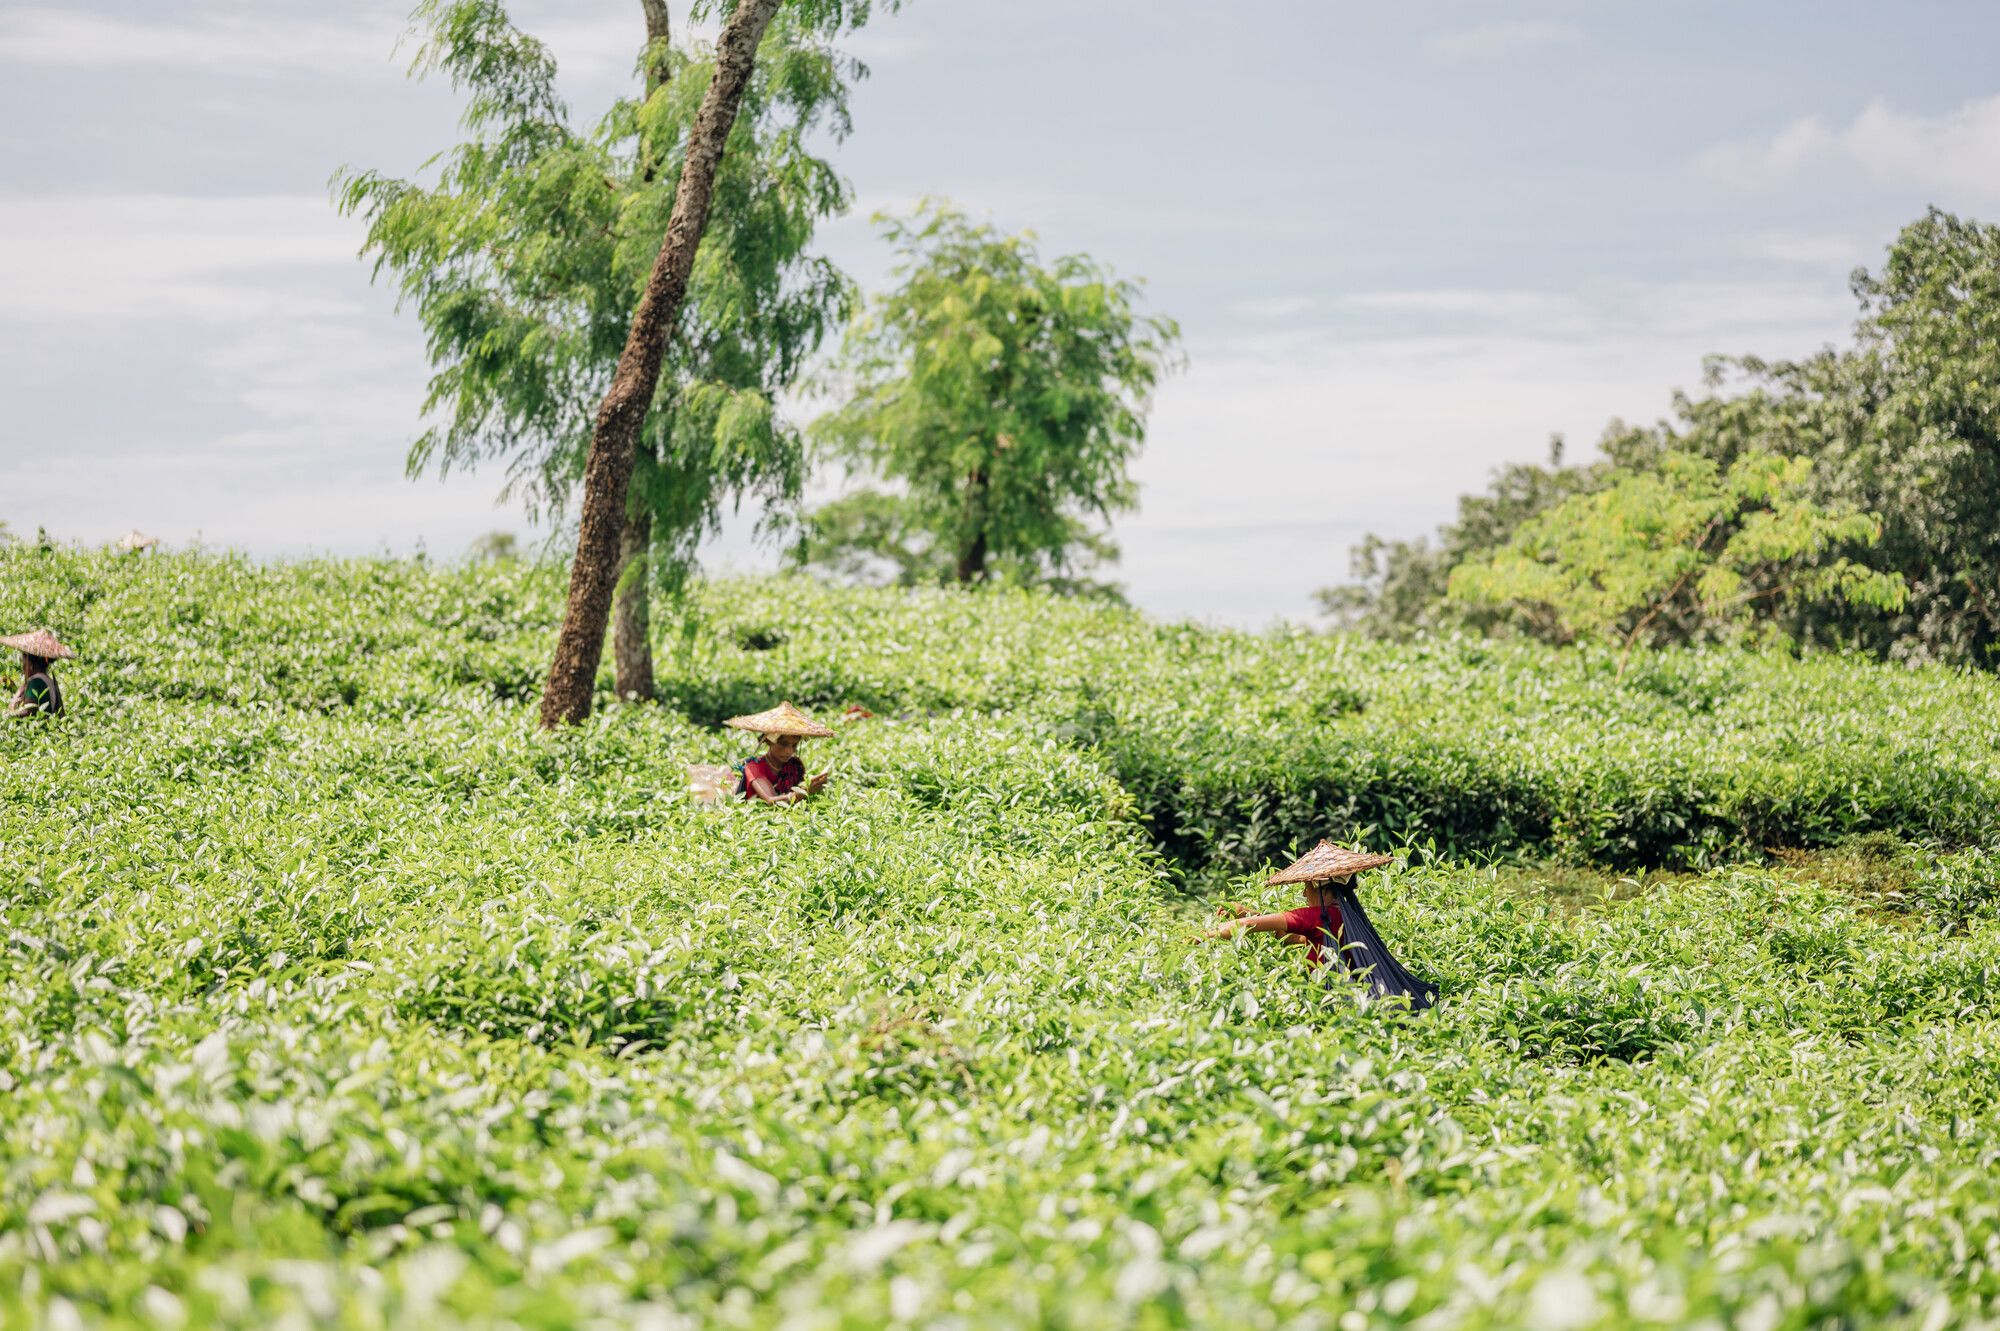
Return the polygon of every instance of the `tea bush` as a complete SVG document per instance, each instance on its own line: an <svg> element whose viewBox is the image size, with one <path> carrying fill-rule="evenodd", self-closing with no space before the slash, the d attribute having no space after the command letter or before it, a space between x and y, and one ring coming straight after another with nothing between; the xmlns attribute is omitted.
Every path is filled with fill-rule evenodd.
<svg viewBox="0 0 2000 1331"><path fill-rule="evenodd" d="M62 669L70 716L0 729L0 1140L0 1317L8 1326L851 1327L1846 1325L1992 1325L2000 1295L2000 926L1977 893L1996 777L1992 684L1964 674L1694 653L1643 660L1621 684L1603 659L1487 644L1376 645L1215 632L1031 596L838 593L787 580L707 586L661 649L664 706L608 706L574 733L537 734L531 702L559 608L560 575L533 567L349 560L266 567L223 555L129 558L27 550L0 554L0 618L54 622L87 653ZM1244 868L1373 821L1380 839L1431 839L1364 886L1385 935L1446 997L1419 1018L1316 985L1289 949L1188 943L1211 896L1279 904ZM838 774L826 797L794 810L692 804L684 769L743 752L715 719L780 697L877 711L807 754ZM1939 840L1899 902L1745 858L1773 840L1815 845L1868 829ZM1454 856L1503 849L1623 864L1715 864L1578 908L1535 890L1535 870Z"/></svg>
<svg viewBox="0 0 2000 1331"><path fill-rule="evenodd" d="M2000 853L1983 847L1973 847L1951 855L1940 857L1927 867L1909 895L1910 905L1946 929L1963 929L1975 918L1992 916L2000 906Z"/></svg>
<svg viewBox="0 0 2000 1331"><path fill-rule="evenodd" d="M1246 872L1321 834L1374 835L1458 855L1530 851L1620 867L1703 867L1784 847L1830 846L1874 831L1962 846L2000 831L2000 683L1972 672L1884 667L1859 660L1687 651L1645 657L1620 682L1613 654L1471 640L1399 646L1292 632L1257 636L1151 624L1129 612L1029 596L868 596L781 580L711 585L693 614L697 635L664 671L668 696L698 722L719 719L779 690L820 706L859 701L879 711L1004 710L1088 745L1133 795L1155 841L1184 867ZM783 641L754 653L733 646L743 634L783 630Z"/></svg>

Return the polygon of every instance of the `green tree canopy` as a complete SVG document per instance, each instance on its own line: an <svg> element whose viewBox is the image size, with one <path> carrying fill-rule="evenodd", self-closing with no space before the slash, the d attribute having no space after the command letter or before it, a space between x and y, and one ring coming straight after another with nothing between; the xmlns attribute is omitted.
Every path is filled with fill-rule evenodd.
<svg viewBox="0 0 2000 1331"><path fill-rule="evenodd" d="M1879 511L1885 527L1876 560L1903 573L1912 594L1894 614L1859 613L1852 607L1801 626L1803 632L1888 655L2000 667L2000 228L1935 210L1902 230L1879 273L1855 272L1852 288L1864 307L1854 348L1793 362L1766 363L1749 357L1724 363L1750 381L1761 445L1815 460L1815 488L1826 500Z"/></svg>
<svg viewBox="0 0 2000 1331"><path fill-rule="evenodd" d="M1839 600L1886 609L1900 608L1906 592L1900 575L1873 570L1845 557L1822 558L1831 548L1869 545L1880 536L1881 522L1872 514L1822 507L1809 498L1810 460L1750 453L1726 469L1705 456L1672 451L1653 470L1624 472L1602 490L1572 496L1521 523L1504 548L1483 559L1459 564L1450 574L1448 596L1460 603L1525 605L1561 637L1616 637L1628 652L1656 628L1680 638L1740 627L1761 607Z"/></svg>
<svg viewBox="0 0 2000 1331"><path fill-rule="evenodd" d="M1598 489L1611 462L1569 467L1563 464L1564 440L1556 435L1550 441L1547 464L1515 463L1498 468L1487 491L1459 497L1457 519L1440 527L1436 536L1394 541L1371 533L1350 551L1351 582L1321 589L1314 594L1322 612L1335 618L1340 625L1381 637L1397 638L1461 622L1487 630L1515 617L1511 607L1445 601L1449 574L1461 563L1501 547L1522 522L1572 495Z"/></svg>
<svg viewBox="0 0 2000 1331"><path fill-rule="evenodd" d="M499 0L427 0L417 11L422 37L416 70L443 73L468 97L462 121L469 138L437 159L428 185L349 168L335 180L340 206L368 220L364 252L392 274L424 326L434 371L426 404L435 419L409 452L412 473L499 459L509 467L510 486L546 515L560 513L581 473L594 422L664 232L713 53L699 44L655 41L641 55L648 94L615 101L590 128L575 128L554 87L555 65L545 46L511 24ZM633 484L633 512L651 518L653 578L671 584L691 569L694 551L733 495L794 496L804 473L802 440L773 404L829 330L850 314L851 284L841 271L807 251L818 221L847 207L849 187L810 146L816 131L846 135L848 84L866 71L828 49L814 32L859 7L823 4L809 14L794 5L768 31L717 177L712 207L675 339L643 429Z"/></svg>
<svg viewBox="0 0 2000 1331"><path fill-rule="evenodd" d="M1081 566L1115 553L1094 526L1133 506L1137 491L1127 471L1142 442L1151 389L1173 363L1179 330L1171 320L1136 313L1139 288L1082 254L1041 261L1032 234L1007 235L970 220L944 202L930 201L909 221L879 219L900 256L897 288L876 300L847 336L840 370L848 401L814 423L818 438L834 457L891 486L837 503L808 520L794 554L801 562L837 568L860 552L881 555L912 579L1048 581L1072 580Z"/></svg>
<svg viewBox="0 0 2000 1331"><path fill-rule="evenodd" d="M1549 632L1554 621L1522 615L1521 602L1445 595L1453 568L1490 562L1530 522L1579 494L1597 493L1662 469L1671 454L1705 456L1725 472L1756 453L1801 460L1807 470L1798 497L1829 513L1875 514L1881 529L1831 539L1803 558L1810 566L1834 569L1859 563L1900 576L1907 594L1893 601L1869 596L1772 597L1755 600L1753 614L1796 642L1865 650L1885 656L2000 667L2000 307L2000 228L1933 210L1900 232L1879 272L1853 275L1861 312L1854 344L1786 363L1741 356L1710 361L1708 393L1677 397L1673 420L1640 429L1614 423L1602 443L1603 459L1583 467L1510 467L1486 494L1461 500L1461 518L1433 543L1372 540L1356 551L1357 583L1321 594L1324 607L1373 632L1393 634L1437 623L1511 624ZM1648 634L1706 633L1707 620L1663 615Z"/></svg>

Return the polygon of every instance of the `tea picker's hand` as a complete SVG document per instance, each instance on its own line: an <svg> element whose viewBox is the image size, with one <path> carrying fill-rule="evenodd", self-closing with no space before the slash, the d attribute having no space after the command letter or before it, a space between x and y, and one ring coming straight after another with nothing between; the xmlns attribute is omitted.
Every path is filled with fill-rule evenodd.
<svg viewBox="0 0 2000 1331"><path fill-rule="evenodd" d="M824 771L814 775L809 779L808 788L809 793L817 793L825 787L831 777L829 772Z"/></svg>

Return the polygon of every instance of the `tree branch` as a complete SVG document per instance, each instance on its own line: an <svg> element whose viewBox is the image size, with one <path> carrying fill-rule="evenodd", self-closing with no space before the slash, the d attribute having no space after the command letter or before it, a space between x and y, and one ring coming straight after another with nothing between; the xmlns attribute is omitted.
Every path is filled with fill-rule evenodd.
<svg viewBox="0 0 2000 1331"><path fill-rule="evenodd" d="M653 53L659 44L669 41L671 35L670 16L665 0L641 0L646 22L648 54L645 71L645 93L649 98L665 80L666 71L663 60L656 59Z"/></svg>
<svg viewBox="0 0 2000 1331"><path fill-rule="evenodd" d="M1698 558L1654 604L1628 634L1622 647L1614 682L1621 678L1638 636L1664 612L1665 608L1684 588L1699 566ZM1717 515L1706 526L1690 548L1690 553L1698 556L1722 522L1722 515Z"/></svg>

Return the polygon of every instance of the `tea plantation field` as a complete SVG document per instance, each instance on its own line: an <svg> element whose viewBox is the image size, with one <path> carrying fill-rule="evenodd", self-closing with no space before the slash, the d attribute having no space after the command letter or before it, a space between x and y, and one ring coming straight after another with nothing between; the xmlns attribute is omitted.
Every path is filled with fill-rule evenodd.
<svg viewBox="0 0 2000 1331"><path fill-rule="evenodd" d="M711 584L661 636L661 706L608 704L577 732L544 737L531 722L563 589L560 570L376 560L265 566L218 554L127 558L17 547L0 553L0 621L53 624L86 655L62 668L69 717L0 727L0 1142L0 1323L7 1326L646 1327L1899 1327L2000 1326L2000 684L1968 674L1715 652L1645 657L1620 682L1608 657L1468 640L1390 647L1293 634L1241 636L1028 595L853 593L787 580ZM1219 900L1283 902L1258 873L1325 833L1402 852L1363 886L1382 931L1446 996L1415 1019L1327 993L1287 948L1188 941ZM826 714L855 702L877 713L807 750L837 773L826 798L792 810L693 804L685 767L743 754L717 719L783 698Z"/></svg>

